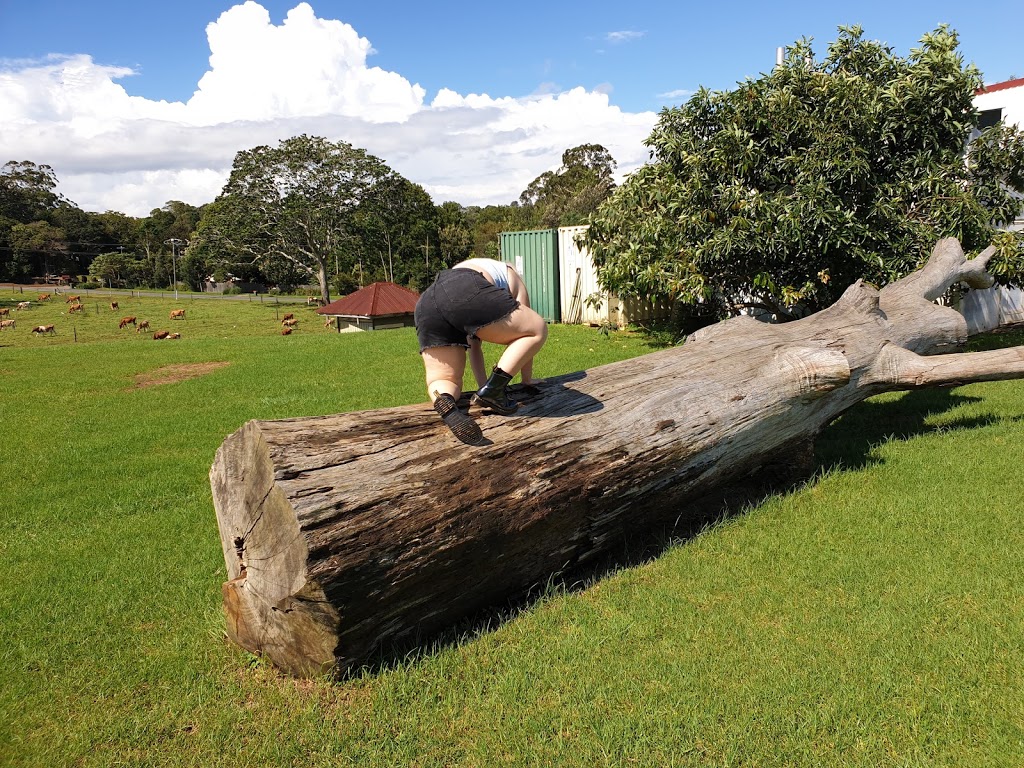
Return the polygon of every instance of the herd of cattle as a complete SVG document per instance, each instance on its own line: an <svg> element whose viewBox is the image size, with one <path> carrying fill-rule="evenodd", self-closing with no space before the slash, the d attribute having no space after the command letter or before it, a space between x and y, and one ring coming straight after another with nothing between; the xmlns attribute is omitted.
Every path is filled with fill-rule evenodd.
<svg viewBox="0 0 1024 768"><path fill-rule="evenodd" d="M118 328L124 329L131 325L137 333L151 330L150 321L145 319L140 320L137 316L123 316L120 320ZM299 320L290 312L285 314L281 322L281 335L289 335L297 328ZM10 316L11 309L7 307L0 307L0 331L16 328L16 319ZM85 311L79 295L68 295L65 299L68 315ZM55 325L35 325L30 332L37 335L56 335ZM152 332L152 338L156 340L181 338L180 333L163 330ZM169 314L169 320L186 320L186 309L172 309ZM16 311L27 310L32 307L32 301L19 301L15 306ZM40 303L49 301L53 295L49 293L39 293L37 299ZM117 311L120 307L118 301L110 301L110 311ZM322 303L318 298L307 300L307 304L316 304ZM328 318L325 327L332 323Z"/></svg>
<svg viewBox="0 0 1024 768"><path fill-rule="evenodd" d="M119 323L119 329L123 329L130 325L138 332L151 329L148 319L139 321L136 316L123 316ZM10 317L11 308L7 307L0 307L0 331L16 328L17 319ZM68 315L85 311L79 295L68 295L65 299ZM35 325L30 332L36 335L56 335L55 324ZM180 333L163 330L153 333L153 340L170 339L181 339ZM186 309L173 309L169 315L169 320L186 319ZM15 306L15 310L19 311L31 309L32 301L18 301ZM51 293L39 293L36 300L40 303L47 302L53 297ZM115 301L110 301L111 312L119 309L119 303Z"/></svg>

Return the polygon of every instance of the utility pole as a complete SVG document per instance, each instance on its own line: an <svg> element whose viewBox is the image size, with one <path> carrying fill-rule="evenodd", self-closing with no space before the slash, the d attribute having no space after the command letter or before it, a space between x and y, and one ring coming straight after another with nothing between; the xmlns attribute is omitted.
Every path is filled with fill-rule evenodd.
<svg viewBox="0 0 1024 768"><path fill-rule="evenodd" d="M174 287L175 300L178 301L178 289L176 275L176 246L183 244L188 245L188 241L176 238L172 238L165 241L165 244L170 244L172 248L172 276Z"/></svg>

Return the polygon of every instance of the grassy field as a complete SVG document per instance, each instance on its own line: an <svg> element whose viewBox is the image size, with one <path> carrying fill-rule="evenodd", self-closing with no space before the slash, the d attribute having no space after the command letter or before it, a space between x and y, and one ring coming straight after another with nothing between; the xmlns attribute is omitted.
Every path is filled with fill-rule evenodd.
<svg viewBox="0 0 1024 768"><path fill-rule="evenodd" d="M275 304L144 298L114 313L101 305L68 326L58 304L17 312L18 328L0 334L0 765L21 766L778 766L1019 766L1024 764L1024 614L1021 466L1024 462L1024 382L1005 382L876 398L856 408L827 430L819 444L820 475L803 487L771 499L668 549L660 557L577 590L559 587L499 624L342 682L290 680L224 640L219 591L225 573L206 473L223 438L249 419L320 414L425 401L412 329L366 334L330 334L301 306L299 331L281 338ZM540 377L591 367L649 351L641 337L556 325L536 367ZM162 320L153 327L180 329L182 340L160 342L115 326L123 313ZM54 337L33 337L30 325L61 322ZM174 306L186 306L188 320L171 324L166 316ZM989 338L985 344L1023 343L1019 335Z"/></svg>

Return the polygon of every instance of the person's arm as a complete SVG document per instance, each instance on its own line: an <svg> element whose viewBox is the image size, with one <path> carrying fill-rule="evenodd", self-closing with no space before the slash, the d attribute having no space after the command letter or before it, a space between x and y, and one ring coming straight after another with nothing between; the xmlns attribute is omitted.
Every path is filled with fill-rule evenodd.
<svg viewBox="0 0 1024 768"><path fill-rule="evenodd" d="M481 340L473 335L468 338L471 369L476 380L478 389L486 383L487 379Z"/></svg>

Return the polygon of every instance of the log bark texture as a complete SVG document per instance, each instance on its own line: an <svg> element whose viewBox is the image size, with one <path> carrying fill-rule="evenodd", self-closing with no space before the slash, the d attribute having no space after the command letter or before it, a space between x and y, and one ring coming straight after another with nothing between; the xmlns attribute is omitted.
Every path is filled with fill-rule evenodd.
<svg viewBox="0 0 1024 768"><path fill-rule="evenodd" d="M680 347L540 382L540 395L527 399L512 418L475 414L490 445L469 447L454 440L428 404L309 418L249 422L224 441L209 473L229 580L223 587L228 633L234 642L296 675L343 672L370 660L381 647L433 633L621 546L626 536L684 516L692 501L812 445L817 432L853 405L879 392L1024 377L1024 348L964 354L967 326L957 311L933 303L951 284L991 285L985 269L991 250L967 261L956 239L940 240L925 268L880 290L858 282L833 306L802 320L776 326L741 317L701 330Z"/></svg>

